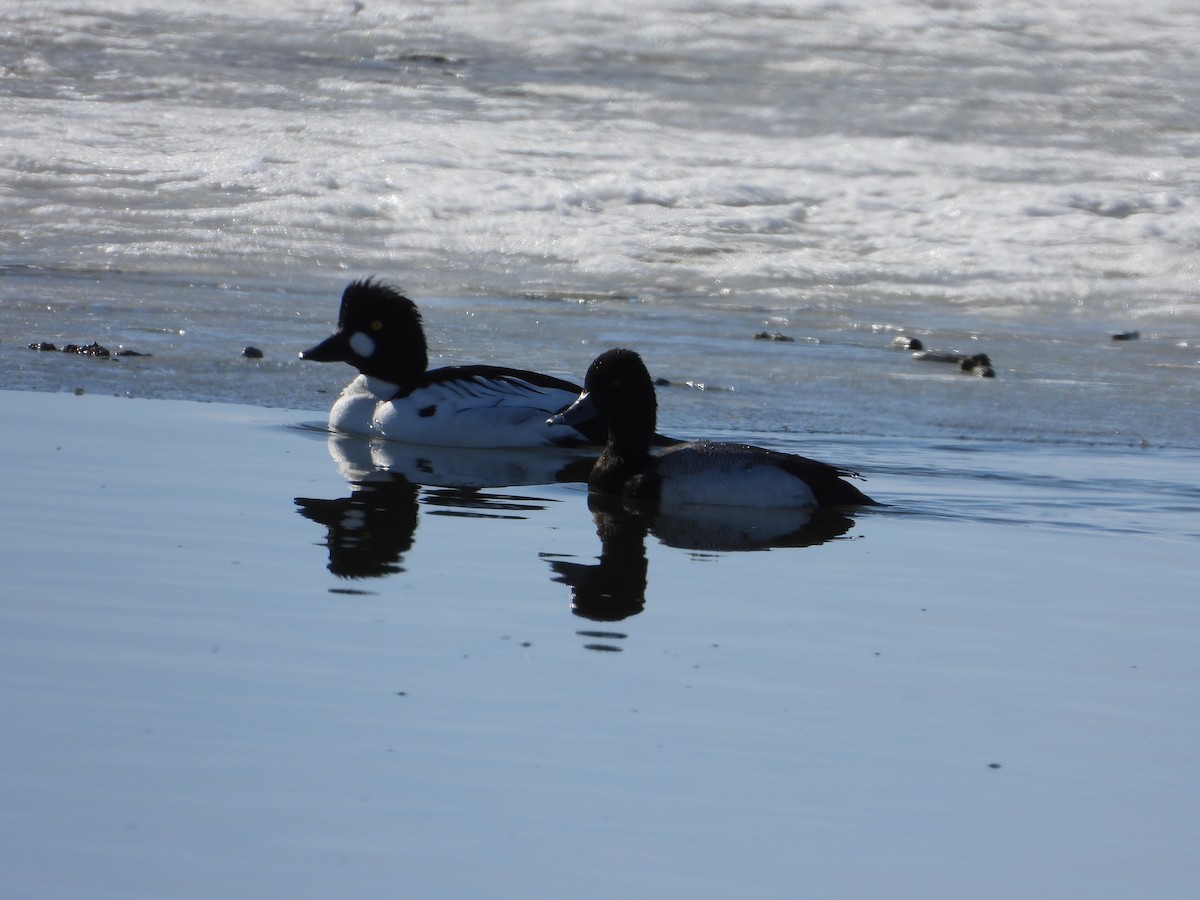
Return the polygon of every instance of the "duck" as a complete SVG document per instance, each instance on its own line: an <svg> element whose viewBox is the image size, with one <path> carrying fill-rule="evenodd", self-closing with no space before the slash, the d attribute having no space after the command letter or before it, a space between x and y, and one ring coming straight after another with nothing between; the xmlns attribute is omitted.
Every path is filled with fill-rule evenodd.
<svg viewBox="0 0 1200 900"><path fill-rule="evenodd" d="M571 406L547 420L547 425L566 426L598 416L607 423L608 439L588 478L588 493L616 495L655 504L661 508L696 505L785 509L809 509L881 505L844 479L859 476L856 472L796 455L751 445L704 440L678 443L652 455L650 448L656 425L657 403L653 382L640 355L632 350L616 347L598 356L586 372L583 390Z"/></svg>
<svg viewBox="0 0 1200 900"><path fill-rule="evenodd" d="M975 375L986 378L995 378L995 371L987 354L977 354L962 359L959 364L959 369L962 373L970 375Z"/></svg>
<svg viewBox="0 0 1200 900"><path fill-rule="evenodd" d="M351 282L342 293L336 332L320 343L299 353L300 360L349 363L360 372L342 391L330 410L328 424L331 431L434 446L484 448L581 447L603 445L608 435L603 419L581 416L566 430L547 429L545 419L567 408L581 392L580 386L564 379L522 369L485 365L461 365L428 370L428 351L420 314L415 303L393 286L369 277Z"/></svg>
<svg viewBox="0 0 1200 900"><path fill-rule="evenodd" d="M995 378L995 372L989 356L985 353L969 354L953 351L932 350L926 348L920 339L900 336L893 339L893 345L913 351L913 360L948 363L958 366L962 373L988 378Z"/></svg>

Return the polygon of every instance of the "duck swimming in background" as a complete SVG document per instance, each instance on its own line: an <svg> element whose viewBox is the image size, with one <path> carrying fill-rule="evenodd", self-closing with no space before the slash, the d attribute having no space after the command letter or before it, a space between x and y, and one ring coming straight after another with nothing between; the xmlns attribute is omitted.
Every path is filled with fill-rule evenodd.
<svg viewBox="0 0 1200 900"><path fill-rule="evenodd" d="M624 496L669 506L691 504L771 508L815 508L879 504L842 478L857 476L854 472L802 457L749 445L703 441L677 444L654 456L648 451L655 431L657 407L653 382L639 354L627 349L611 349L595 359L586 375L583 392L568 409L548 420L550 425L567 425L599 415L608 425L608 442L589 475L589 491Z"/></svg>
<svg viewBox="0 0 1200 900"><path fill-rule="evenodd" d="M608 432L601 418L579 416L572 427L563 431L545 427L546 418L570 406L582 388L559 378L520 369L484 365L454 366L427 371L428 353L420 315L414 303L395 288L369 279L354 281L343 292L336 333L298 356L302 359L322 362L337 361L349 363L361 373L345 387L329 413L330 430L436 446L481 448L603 445Z"/></svg>
<svg viewBox="0 0 1200 900"><path fill-rule="evenodd" d="M893 345L913 351L913 360L948 363L958 366L960 372L988 378L995 378L995 372L989 356L983 353L975 354L968 354L955 351L927 350L920 339L899 336L893 339Z"/></svg>

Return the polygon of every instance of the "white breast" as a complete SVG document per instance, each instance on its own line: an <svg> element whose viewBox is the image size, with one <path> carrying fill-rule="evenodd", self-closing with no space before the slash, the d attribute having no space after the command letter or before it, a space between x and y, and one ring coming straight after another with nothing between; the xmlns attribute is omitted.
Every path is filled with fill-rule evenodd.
<svg viewBox="0 0 1200 900"><path fill-rule="evenodd" d="M376 409L381 401L393 396L397 390L397 385L360 374L345 387L331 409L328 423L331 430L364 435L375 435L374 424Z"/></svg>

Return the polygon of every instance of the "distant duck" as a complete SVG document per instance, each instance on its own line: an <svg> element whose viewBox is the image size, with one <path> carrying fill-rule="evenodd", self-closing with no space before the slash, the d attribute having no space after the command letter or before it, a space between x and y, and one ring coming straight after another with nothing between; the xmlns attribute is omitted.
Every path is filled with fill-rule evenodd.
<svg viewBox="0 0 1200 900"><path fill-rule="evenodd" d="M854 472L799 456L748 445L703 441L679 444L653 456L649 450L655 428L657 407L653 383L640 355L629 349L612 349L594 360L586 375L583 391L571 407L548 420L551 425L567 425L599 415L608 423L608 442L588 477L589 491L660 503L664 507L691 504L769 508L807 508L878 504L842 478L857 476Z"/></svg>
<svg viewBox="0 0 1200 900"><path fill-rule="evenodd" d="M962 373L991 378L996 376L989 355L982 353L973 355L950 351L925 350L913 353L913 358L917 360L955 364Z"/></svg>
<svg viewBox="0 0 1200 900"><path fill-rule="evenodd" d="M961 372L987 378L995 378L995 372L993 368L989 357L985 354L977 354L972 356L968 356L962 359L959 364Z"/></svg>
<svg viewBox="0 0 1200 900"><path fill-rule="evenodd" d="M983 377L995 377L995 372L988 354L968 354L955 351L927 350L920 339L900 336L892 340L894 345L912 351L914 360L946 363L957 365L962 373Z"/></svg>
<svg viewBox="0 0 1200 900"><path fill-rule="evenodd" d="M513 368L479 365L448 367L427 371L428 353L420 315L414 303L394 288L368 278L352 282L343 292L336 333L298 356L302 359L322 362L337 361L349 363L361 373L345 387L329 413L330 430L420 444L454 447L522 447L602 445L608 435L602 419L580 416L569 430L547 429L545 419L569 406L582 390L576 384L540 373Z"/></svg>

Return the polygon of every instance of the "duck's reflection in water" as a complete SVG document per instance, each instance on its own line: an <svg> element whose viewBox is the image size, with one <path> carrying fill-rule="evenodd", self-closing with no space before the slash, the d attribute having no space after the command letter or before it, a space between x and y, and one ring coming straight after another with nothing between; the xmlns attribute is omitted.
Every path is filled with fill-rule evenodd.
<svg viewBox="0 0 1200 900"><path fill-rule="evenodd" d="M353 579L373 578L403 572L402 557L412 547L418 522L418 486L398 474L387 478L355 483L349 496L335 499L295 498L298 511L306 518L325 526L330 572L342 578Z"/></svg>
<svg viewBox="0 0 1200 900"><path fill-rule="evenodd" d="M404 572L404 557L414 545L420 514L488 518L523 518L553 502L547 498L486 490L491 487L585 482L593 460L558 451L444 450L334 434L329 440L329 451L351 488L348 496L330 499L295 498L299 514L325 527L330 571L342 579L369 579ZM855 523L845 512L697 506L663 511L651 504L596 493L586 496L600 542L600 553L594 562L580 562L557 555L543 554L552 571L552 580L569 586L573 614L597 623L615 623L638 614L645 608L649 571L646 539L651 534L662 544L699 553L717 553L814 546L844 536ZM578 631L591 650L619 650L624 634L610 628ZM334 592L354 592L342 587Z"/></svg>
<svg viewBox="0 0 1200 900"><path fill-rule="evenodd" d="M596 563L580 563L543 556L548 560L556 582L568 585L571 591L571 604L574 614L594 621L607 622L618 621L641 612L644 608L648 568L645 540L650 524L648 516L622 509L619 498L588 494L588 502L601 544L600 554Z"/></svg>
<svg viewBox="0 0 1200 900"><path fill-rule="evenodd" d="M707 553L749 551L815 546L844 536L853 526L855 520L838 510L784 510L705 506L661 511L654 506L619 497L589 493L588 502L602 547L596 563L581 563L545 556L554 573L554 581L570 586L574 614L596 621L613 623L639 613L645 608L648 570L645 540L650 533L667 546ZM613 632L579 632L588 637L620 638L624 636ZM617 649L608 645L596 645L590 649L605 650Z"/></svg>
<svg viewBox="0 0 1200 900"><path fill-rule="evenodd" d="M415 485L462 490L572 482L585 483L596 456L573 451L551 448L519 449L485 449L432 447L332 433L328 440L328 450L344 478L352 484L399 473Z"/></svg>
<svg viewBox="0 0 1200 900"><path fill-rule="evenodd" d="M484 488L585 481L593 459L566 452L550 450L471 450L425 447L337 434L329 437L328 451L352 489L348 496L333 499L295 498L299 514L326 527L329 571L343 579L376 578L404 571L403 556L412 548L419 520L419 506L426 506L428 514L496 518L524 518L526 514L545 507L546 499L488 492Z"/></svg>

